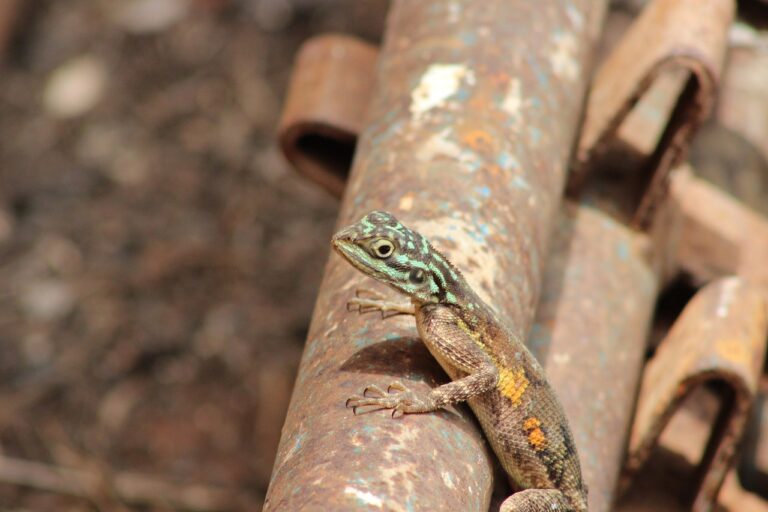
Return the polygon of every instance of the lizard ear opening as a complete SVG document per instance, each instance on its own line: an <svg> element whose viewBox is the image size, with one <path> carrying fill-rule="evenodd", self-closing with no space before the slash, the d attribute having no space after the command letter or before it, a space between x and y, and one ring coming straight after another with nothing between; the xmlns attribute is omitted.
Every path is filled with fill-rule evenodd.
<svg viewBox="0 0 768 512"><path fill-rule="evenodd" d="M426 279L426 273L421 269L417 268L412 270L411 270L408 277L410 282L417 284L423 284Z"/></svg>

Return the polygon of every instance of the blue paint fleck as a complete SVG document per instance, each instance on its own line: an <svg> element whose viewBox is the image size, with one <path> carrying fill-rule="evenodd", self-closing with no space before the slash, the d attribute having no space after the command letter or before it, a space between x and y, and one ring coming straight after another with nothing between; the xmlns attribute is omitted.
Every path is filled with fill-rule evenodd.
<svg viewBox="0 0 768 512"><path fill-rule="evenodd" d="M399 135L404 124L404 120L399 120L388 123L386 127L380 130L374 131L375 134L372 139L373 144L377 146L381 145L396 135Z"/></svg>
<svg viewBox="0 0 768 512"><path fill-rule="evenodd" d="M536 144L541 140L542 134L541 130L533 126L531 126L528 131L532 144Z"/></svg>
<svg viewBox="0 0 768 512"><path fill-rule="evenodd" d="M513 155L506 151L502 151L497 155L496 162L498 166L505 169L508 168L514 168L518 167L518 161Z"/></svg>
<svg viewBox="0 0 768 512"><path fill-rule="evenodd" d="M485 239L480 233L473 231L469 231L468 234L473 240L481 244L485 243Z"/></svg>
<svg viewBox="0 0 768 512"><path fill-rule="evenodd" d="M459 35L459 37L465 45L469 46L473 46L477 41L477 33L470 31L462 31Z"/></svg>
<svg viewBox="0 0 768 512"><path fill-rule="evenodd" d="M357 349L362 349L372 344L373 343L371 339L365 337L359 336L355 336L354 344Z"/></svg>
<svg viewBox="0 0 768 512"><path fill-rule="evenodd" d="M302 432L295 437L293 445L288 452L292 456L300 450L301 450L306 434Z"/></svg>
<svg viewBox="0 0 768 512"><path fill-rule="evenodd" d="M627 261L630 255L630 249L625 241L620 241L616 248L618 257L623 261Z"/></svg>
<svg viewBox="0 0 768 512"><path fill-rule="evenodd" d="M489 187L487 186L483 186L477 188L478 193L482 196L486 198L490 197L491 192Z"/></svg>
<svg viewBox="0 0 768 512"><path fill-rule="evenodd" d="M316 340L313 338L306 341L304 350L305 354L304 357L308 358L312 358L315 352L316 352L317 346Z"/></svg>
<svg viewBox="0 0 768 512"><path fill-rule="evenodd" d="M529 65L532 69L535 75L537 80L542 87L547 87L549 84L549 77L544 69L540 66L535 57L528 55L527 60Z"/></svg>
<svg viewBox="0 0 768 512"><path fill-rule="evenodd" d="M551 344L551 334L545 325L542 325L536 322L531 329L527 343L527 345L538 361L543 363L546 354Z"/></svg>
<svg viewBox="0 0 768 512"><path fill-rule="evenodd" d="M512 181L512 185L517 188L525 190L530 190L530 186L528 182L522 176L518 175L517 175L513 177Z"/></svg>

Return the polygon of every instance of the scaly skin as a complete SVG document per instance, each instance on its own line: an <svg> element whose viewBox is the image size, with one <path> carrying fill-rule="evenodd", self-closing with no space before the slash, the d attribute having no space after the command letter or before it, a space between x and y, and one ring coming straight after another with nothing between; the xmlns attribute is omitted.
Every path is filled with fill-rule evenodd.
<svg viewBox="0 0 768 512"><path fill-rule="evenodd" d="M421 339L452 380L422 396L415 394L400 382L393 382L386 391L374 385L347 401L347 406L392 409L393 418L404 414L429 412L456 403L467 401L478 419L491 445L517 491L502 504L501 512L542 512L561 511L582 512L587 510L587 495L572 434L562 408L541 367L521 341L511 333L469 286L459 271L420 234L409 229L387 212L373 211L356 223L338 232L333 238L333 248L361 272L390 286L411 298L412 305L400 305L387 302L375 294L350 300L350 305L364 311L378 310L385 314L414 314Z"/></svg>

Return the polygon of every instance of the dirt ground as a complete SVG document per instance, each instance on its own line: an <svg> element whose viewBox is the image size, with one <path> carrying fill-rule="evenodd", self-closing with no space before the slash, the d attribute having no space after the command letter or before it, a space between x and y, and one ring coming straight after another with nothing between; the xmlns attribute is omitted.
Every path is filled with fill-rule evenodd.
<svg viewBox="0 0 768 512"><path fill-rule="evenodd" d="M237 509L258 510L266 490L280 428L328 250L337 202L290 171L275 147L274 133L294 55L303 39L332 29L376 39L383 22L382 2L257 0L67 0L26 1L0 70L0 483L0 510L168 510L176 502L194 508L233 503Z"/></svg>

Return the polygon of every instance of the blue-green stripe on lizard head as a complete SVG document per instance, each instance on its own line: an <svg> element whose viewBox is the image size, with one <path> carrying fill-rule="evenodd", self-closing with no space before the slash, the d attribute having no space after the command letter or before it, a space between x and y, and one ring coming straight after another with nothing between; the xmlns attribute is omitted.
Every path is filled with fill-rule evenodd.
<svg viewBox="0 0 768 512"><path fill-rule="evenodd" d="M451 303L456 304L459 299L457 293L465 284L462 276L424 237L405 226L389 213L382 211L372 211L356 223L341 230L334 235L333 242L334 249L354 266L364 273L384 282L422 303Z"/></svg>

